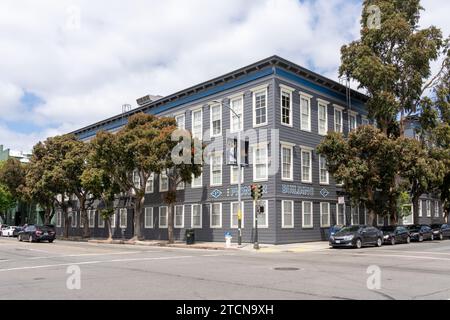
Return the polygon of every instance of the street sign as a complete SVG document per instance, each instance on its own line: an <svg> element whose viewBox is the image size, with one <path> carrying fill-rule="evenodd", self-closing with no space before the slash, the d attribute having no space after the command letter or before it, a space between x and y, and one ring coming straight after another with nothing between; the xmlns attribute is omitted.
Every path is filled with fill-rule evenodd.
<svg viewBox="0 0 450 320"><path fill-rule="evenodd" d="M338 197L338 204L345 204L345 197Z"/></svg>

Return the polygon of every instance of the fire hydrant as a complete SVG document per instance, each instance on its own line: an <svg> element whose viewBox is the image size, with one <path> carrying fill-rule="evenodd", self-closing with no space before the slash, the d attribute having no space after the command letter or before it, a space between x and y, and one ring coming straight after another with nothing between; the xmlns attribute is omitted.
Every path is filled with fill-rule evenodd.
<svg viewBox="0 0 450 320"><path fill-rule="evenodd" d="M228 232L226 232L225 235L225 246L226 248L230 248L231 247L231 243L232 237L230 233Z"/></svg>

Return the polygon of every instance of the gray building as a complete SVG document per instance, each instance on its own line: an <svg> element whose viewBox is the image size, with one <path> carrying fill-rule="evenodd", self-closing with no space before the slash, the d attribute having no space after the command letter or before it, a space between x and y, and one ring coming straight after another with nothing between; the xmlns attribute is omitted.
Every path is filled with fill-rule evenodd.
<svg viewBox="0 0 450 320"><path fill-rule="evenodd" d="M345 134L362 124L369 123L365 106L367 97L360 93L277 56L273 56L248 66L165 97L154 100L148 95L137 100L139 107L128 112L91 125L74 132L79 139L86 141L94 137L98 130L116 131L126 124L128 117L138 112L143 112L163 116L174 116L180 127L188 130L211 146L217 146L210 155L211 165L204 165L202 176L178 191L178 202L175 208L175 237L183 240L186 228L196 228L196 240L209 241L223 241L225 232L229 232L237 239L237 168L227 165L227 142L240 130L249 143L249 165L243 168L242 190L243 210L243 241L252 241L254 234L254 207L250 194L250 186L256 182L264 187L263 204L265 209L258 219L259 242L276 244L320 240L326 240L329 227L335 224L364 224L367 217L363 207L351 207L342 190L327 172L325 160L314 150L328 131L340 131ZM164 175L155 175L148 183L145 204L144 234L147 239L167 239L167 208L162 200L167 187L167 181ZM126 199L118 201L114 224L115 236L120 237L122 229L129 238L133 233L132 209ZM93 236L99 237L106 236L107 231L96 210L89 212ZM74 206L71 234L80 234L79 216ZM229 108L241 115L243 121L241 129ZM57 223L60 227L63 219L57 218ZM339 197L346 202L338 204Z"/></svg>

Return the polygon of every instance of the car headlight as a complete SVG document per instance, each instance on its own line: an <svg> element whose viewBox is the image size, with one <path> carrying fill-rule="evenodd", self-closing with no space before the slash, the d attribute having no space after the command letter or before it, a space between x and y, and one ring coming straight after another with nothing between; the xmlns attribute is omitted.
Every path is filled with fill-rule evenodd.
<svg viewBox="0 0 450 320"><path fill-rule="evenodd" d="M349 241L353 239L355 237L352 235L348 235L350 236L346 236L342 239L344 239L344 241Z"/></svg>
<svg viewBox="0 0 450 320"><path fill-rule="evenodd" d="M330 241L334 241L334 236L333 235L330 237Z"/></svg>
<svg viewBox="0 0 450 320"><path fill-rule="evenodd" d="M388 235L384 235L384 239L389 239L390 236Z"/></svg>

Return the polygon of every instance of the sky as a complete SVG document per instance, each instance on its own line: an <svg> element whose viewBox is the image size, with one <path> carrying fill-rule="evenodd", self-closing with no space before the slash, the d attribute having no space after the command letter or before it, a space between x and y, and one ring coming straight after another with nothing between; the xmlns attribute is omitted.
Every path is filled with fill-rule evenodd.
<svg viewBox="0 0 450 320"><path fill-rule="evenodd" d="M164 96L224 74L275 54L337 81L341 46L359 38L360 18L363 1L353 0L143 0L116 1L20 0L1 0L0 5L0 143L11 149L29 152L35 143L48 137L69 132L92 123L120 113L124 104L136 105L136 99L147 94ZM435 25L441 28L446 36L450 34L450 0L422 0L423 11L420 23L421 27Z"/></svg>

